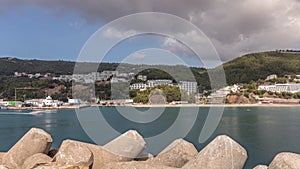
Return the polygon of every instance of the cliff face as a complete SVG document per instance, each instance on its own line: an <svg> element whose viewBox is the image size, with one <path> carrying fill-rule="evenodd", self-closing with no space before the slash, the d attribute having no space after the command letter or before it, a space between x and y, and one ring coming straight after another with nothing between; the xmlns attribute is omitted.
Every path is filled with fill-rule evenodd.
<svg viewBox="0 0 300 169"><path fill-rule="evenodd" d="M248 98L243 95L229 95L226 97L229 104L252 104L257 102L252 98Z"/></svg>

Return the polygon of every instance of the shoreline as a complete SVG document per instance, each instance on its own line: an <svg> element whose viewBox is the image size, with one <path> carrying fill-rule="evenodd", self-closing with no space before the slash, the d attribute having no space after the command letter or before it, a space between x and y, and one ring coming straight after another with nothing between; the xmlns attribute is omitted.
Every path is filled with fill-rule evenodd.
<svg viewBox="0 0 300 169"><path fill-rule="evenodd" d="M300 104L185 104L177 105L164 104L160 105L130 105L130 107L139 107L143 108L156 107L300 107Z"/></svg>
<svg viewBox="0 0 300 169"><path fill-rule="evenodd" d="M8 107L7 110L55 110L72 109L76 109L88 107L127 107L142 108L146 108L165 107L175 107L173 108L180 107L226 107L300 107L300 104L180 104L176 105L166 104L155 105L145 104L122 105L104 106L102 106L97 104L93 104L91 105L71 106L51 107Z"/></svg>

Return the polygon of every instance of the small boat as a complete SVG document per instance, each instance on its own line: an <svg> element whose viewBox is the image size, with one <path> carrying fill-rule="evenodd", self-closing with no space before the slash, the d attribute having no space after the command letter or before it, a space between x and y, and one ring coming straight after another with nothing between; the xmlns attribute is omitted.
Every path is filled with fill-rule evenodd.
<svg viewBox="0 0 300 169"><path fill-rule="evenodd" d="M1 106L0 109L7 110L9 108L6 106Z"/></svg>

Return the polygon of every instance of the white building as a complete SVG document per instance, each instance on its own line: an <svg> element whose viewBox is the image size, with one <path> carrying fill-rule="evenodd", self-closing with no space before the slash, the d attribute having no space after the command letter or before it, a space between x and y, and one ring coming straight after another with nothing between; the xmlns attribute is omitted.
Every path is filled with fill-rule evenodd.
<svg viewBox="0 0 300 169"><path fill-rule="evenodd" d="M180 81L178 85L180 89L188 92L189 93L197 93L198 89L197 82L181 81Z"/></svg>
<svg viewBox="0 0 300 169"><path fill-rule="evenodd" d="M47 97L45 97L47 98L42 101L43 105L48 106L48 107L52 106L54 102L52 98L49 96Z"/></svg>
<svg viewBox="0 0 300 169"><path fill-rule="evenodd" d="M149 80L147 81L147 85L150 89L150 87L154 87L160 85L172 85L172 80L161 79L159 80Z"/></svg>
<svg viewBox="0 0 300 169"><path fill-rule="evenodd" d="M295 93L300 92L300 84L277 84L273 85L262 85L258 86L258 90L263 90L275 92L286 92Z"/></svg>
<svg viewBox="0 0 300 169"><path fill-rule="evenodd" d="M80 99L68 99L68 104L73 105L80 105L81 101Z"/></svg>
<svg viewBox="0 0 300 169"><path fill-rule="evenodd" d="M271 79L276 79L277 77L277 75L275 74L274 74L267 76L268 77L264 80L266 81L273 80Z"/></svg>
<svg viewBox="0 0 300 169"><path fill-rule="evenodd" d="M130 90L138 89L139 90L144 90L148 87L147 84L140 83L136 83L131 85L130 86Z"/></svg>
<svg viewBox="0 0 300 169"><path fill-rule="evenodd" d="M144 81L148 80L147 79L147 76L143 75L139 75L138 74L137 79Z"/></svg>
<svg viewBox="0 0 300 169"><path fill-rule="evenodd" d="M43 100L37 99L33 99L31 100L27 100L23 102L26 104L27 104L31 105L35 107L42 107L43 105Z"/></svg>

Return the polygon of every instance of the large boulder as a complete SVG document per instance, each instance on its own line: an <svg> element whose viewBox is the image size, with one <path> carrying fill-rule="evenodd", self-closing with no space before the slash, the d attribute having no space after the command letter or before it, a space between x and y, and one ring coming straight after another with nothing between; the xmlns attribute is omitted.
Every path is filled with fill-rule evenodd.
<svg viewBox="0 0 300 169"><path fill-rule="evenodd" d="M94 158L92 152L85 146L78 142L70 140L67 140L63 141L57 153L54 158L54 161L57 163L68 165L77 166L92 166Z"/></svg>
<svg viewBox="0 0 300 169"><path fill-rule="evenodd" d="M36 166L40 164L44 164L48 163L52 161L52 158L51 158L45 154L41 153L37 153L39 154L35 154L27 158L24 163L22 169L31 169Z"/></svg>
<svg viewBox="0 0 300 169"><path fill-rule="evenodd" d="M70 141L80 145L84 147L86 147L92 152L93 156L93 163L92 168L95 169L101 169L104 164L111 162L119 162L132 160L131 158L127 158L119 156L116 155L112 153L107 151L103 148L100 146L92 144L71 140L68 141ZM51 164L52 166L55 164Z"/></svg>
<svg viewBox="0 0 300 169"><path fill-rule="evenodd" d="M133 161L129 162L120 162L108 163L101 168L104 169L175 169L175 168L167 166L162 165L160 164L156 164L140 161Z"/></svg>
<svg viewBox="0 0 300 169"><path fill-rule="evenodd" d="M103 148L112 153L116 154L116 155L134 159L135 158L140 157L141 153L145 150L146 143L143 138L137 131L133 130L130 130L110 142L103 146Z"/></svg>
<svg viewBox="0 0 300 169"><path fill-rule="evenodd" d="M285 152L277 154L269 166L269 168L267 169L300 169L300 156L299 154Z"/></svg>
<svg viewBox="0 0 300 169"><path fill-rule="evenodd" d="M254 168L252 169L268 169L268 166L264 165L258 165Z"/></svg>
<svg viewBox="0 0 300 169"><path fill-rule="evenodd" d="M3 156L2 163L9 168L17 169L21 168L26 158L38 153L43 153L47 154L48 153L53 141L51 137L48 133L41 129L35 128L33 128L27 132L7 153Z"/></svg>
<svg viewBox="0 0 300 169"><path fill-rule="evenodd" d="M224 135L222 135L217 137L210 143L204 148L201 150L195 159L191 160L185 165L182 167L185 169L203 168L204 169L242 169L246 161L247 157L247 153L245 149L240 145L229 137Z"/></svg>
<svg viewBox="0 0 300 169"><path fill-rule="evenodd" d="M194 146L194 145L182 139L177 139L168 146L153 159L149 161L151 161L151 162L163 164L163 165L173 167L180 168L186 164L189 161L194 158L198 153L197 149Z"/></svg>

